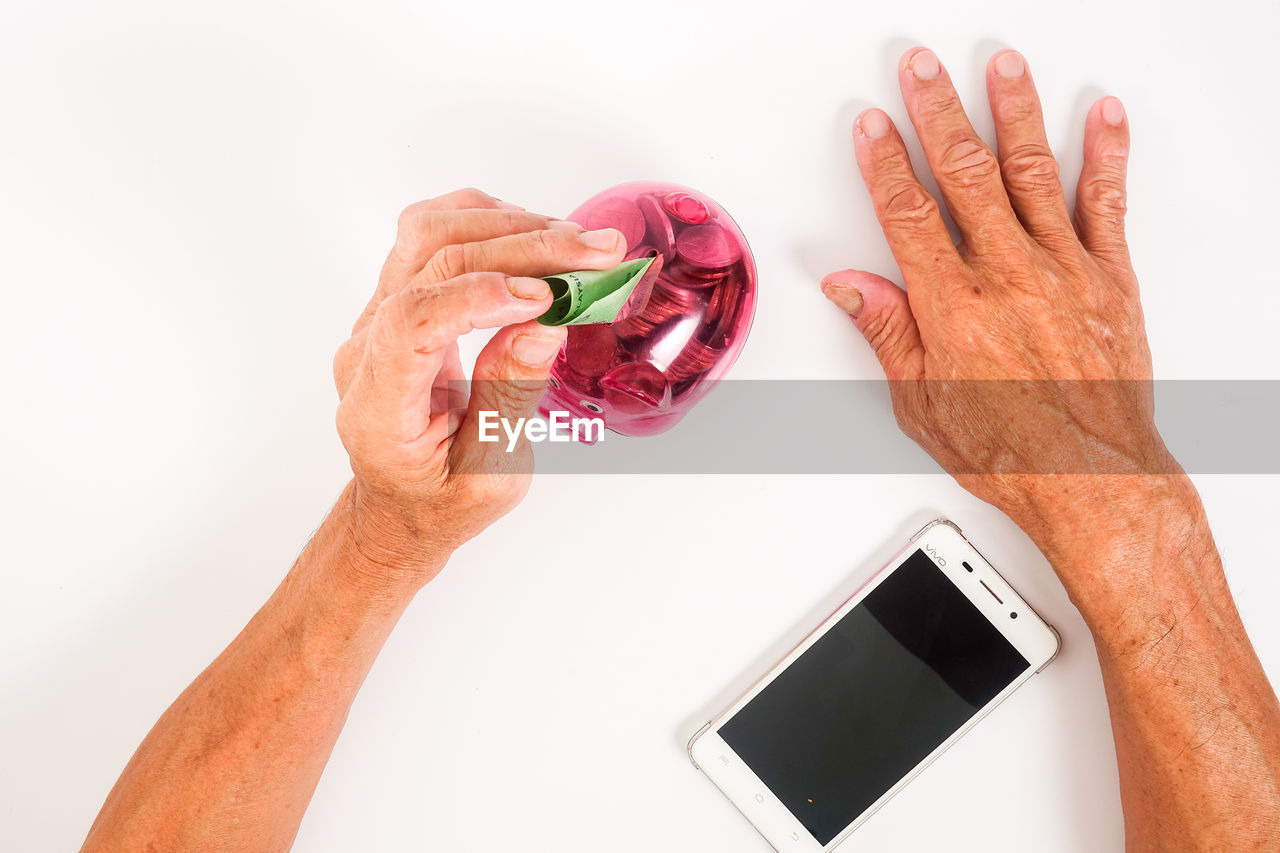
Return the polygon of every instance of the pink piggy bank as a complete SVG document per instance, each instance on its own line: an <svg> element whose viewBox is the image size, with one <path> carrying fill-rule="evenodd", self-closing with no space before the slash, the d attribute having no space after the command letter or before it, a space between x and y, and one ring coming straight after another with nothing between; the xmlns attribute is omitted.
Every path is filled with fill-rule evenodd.
<svg viewBox="0 0 1280 853"><path fill-rule="evenodd" d="M611 431L630 436L656 435L672 427L715 385L737 359L750 329L756 303L756 271L751 252L739 228L717 202L689 188L658 182L634 182L613 187L589 199L567 218L589 229L611 227L623 232L628 247L627 260L655 256L656 278L652 268L613 323L567 327L568 339L551 367L548 388L539 405L541 412L568 411L571 417L601 418Z"/></svg>

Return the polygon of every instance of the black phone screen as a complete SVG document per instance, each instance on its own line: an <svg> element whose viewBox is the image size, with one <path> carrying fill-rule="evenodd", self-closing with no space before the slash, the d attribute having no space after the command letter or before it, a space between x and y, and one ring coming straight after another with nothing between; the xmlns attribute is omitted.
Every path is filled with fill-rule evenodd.
<svg viewBox="0 0 1280 853"><path fill-rule="evenodd" d="M825 845L1026 670L1031 665L922 551L916 551L717 731L725 741L820 843Z"/></svg>

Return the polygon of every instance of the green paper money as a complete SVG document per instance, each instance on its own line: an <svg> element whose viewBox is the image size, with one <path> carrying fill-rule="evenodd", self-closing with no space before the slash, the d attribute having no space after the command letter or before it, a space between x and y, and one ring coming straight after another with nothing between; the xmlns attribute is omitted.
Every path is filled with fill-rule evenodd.
<svg viewBox="0 0 1280 853"><path fill-rule="evenodd" d="M536 320L547 326L581 325L613 322L636 286L642 279L653 262L654 258L638 258L621 264L611 269L568 272L546 277L554 299L551 307Z"/></svg>

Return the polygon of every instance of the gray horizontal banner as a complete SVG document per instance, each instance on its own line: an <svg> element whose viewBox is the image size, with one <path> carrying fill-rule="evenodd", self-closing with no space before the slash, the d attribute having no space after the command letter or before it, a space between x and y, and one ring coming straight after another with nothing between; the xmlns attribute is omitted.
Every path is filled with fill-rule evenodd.
<svg viewBox="0 0 1280 853"><path fill-rule="evenodd" d="M899 393L921 395L928 419L966 424L968 428L954 431L969 448L989 448L991 461L970 461L974 469L956 473L1156 473L1157 463L1131 459L1122 449L1133 443L1130 401L1140 400L1154 387L1156 425L1170 451L1188 473L1245 475L1280 474L1280 380L1168 380L1151 383L1116 381L967 381L902 383ZM882 380L725 380L714 386L679 422L661 434L634 438L607 430L598 442L536 440L534 452L538 474L938 474L943 469L899 429L892 407L889 383ZM596 417L614 424L617 414L603 397L568 415L572 418ZM1031 460L1001 451L1003 447L1045 448ZM493 399L507 399L510 388L474 389ZM493 426L500 448L508 443L501 427ZM1075 448L1087 445L1106 449L1082 455ZM650 412L620 416L638 422ZM677 398L700 389L677 389Z"/></svg>

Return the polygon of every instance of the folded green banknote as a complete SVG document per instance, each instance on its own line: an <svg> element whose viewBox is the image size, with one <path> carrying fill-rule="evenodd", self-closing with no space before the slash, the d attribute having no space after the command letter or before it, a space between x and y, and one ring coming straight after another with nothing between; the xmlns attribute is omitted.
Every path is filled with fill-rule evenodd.
<svg viewBox="0 0 1280 853"><path fill-rule="evenodd" d="M611 269L567 272L543 278L550 286L553 297L553 304L544 314L537 318L539 323L549 326L583 325L597 323L611 323L617 318L628 298L654 262L654 258L648 257L627 261Z"/></svg>

